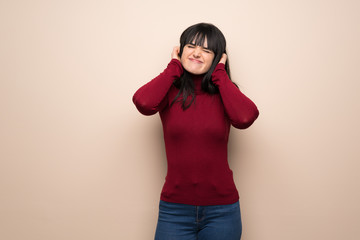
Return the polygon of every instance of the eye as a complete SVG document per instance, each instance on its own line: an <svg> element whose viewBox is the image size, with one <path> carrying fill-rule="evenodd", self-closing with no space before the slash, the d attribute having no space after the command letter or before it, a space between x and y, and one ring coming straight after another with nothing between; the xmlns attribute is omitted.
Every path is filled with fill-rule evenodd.
<svg viewBox="0 0 360 240"><path fill-rule="evenodd" d="M194 48L194 46L192 45L187 45L188 48Z"/></svg>

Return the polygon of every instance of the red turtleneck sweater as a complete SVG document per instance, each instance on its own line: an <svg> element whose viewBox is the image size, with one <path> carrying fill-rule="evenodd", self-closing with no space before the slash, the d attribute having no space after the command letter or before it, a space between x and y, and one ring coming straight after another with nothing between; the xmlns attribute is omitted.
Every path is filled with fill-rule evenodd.
<svg viewBox="0 0 360 240"><path fill-rule="evenodd" d="M179 90L173 85L173 81L182 75L183 69L179 60L172 59L165 70L158 76L137 90L133 97L133 101L139 111L145 115L151 115L159 112L162 123L168 166L168 171L161 195L161 200L170 202L197 205L215 205L230 204L236 202L239 197L227 159L227 147L230 125L242 129L249 127L256 119L259 113L255 104L240 91L229 79L225 70L224 64L218 63L212 75L212 81L219 89L220 94L211 95L202 91L201 86L202 76L193 76L196 97L194 102L188 109L182 110L180 102L170 105Z"/></svg>

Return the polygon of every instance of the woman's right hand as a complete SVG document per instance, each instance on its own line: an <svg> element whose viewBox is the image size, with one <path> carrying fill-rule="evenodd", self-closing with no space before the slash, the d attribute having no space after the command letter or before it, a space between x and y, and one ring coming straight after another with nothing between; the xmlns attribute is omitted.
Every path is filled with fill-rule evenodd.
<svg viewBox="0 0 360 240"><path fill-rule="evenodd" d="M172 59L176 59L180 61L179 53L180 51L180 47L179 46L175 46L173 49L173 50L171 55Z"/></svg>

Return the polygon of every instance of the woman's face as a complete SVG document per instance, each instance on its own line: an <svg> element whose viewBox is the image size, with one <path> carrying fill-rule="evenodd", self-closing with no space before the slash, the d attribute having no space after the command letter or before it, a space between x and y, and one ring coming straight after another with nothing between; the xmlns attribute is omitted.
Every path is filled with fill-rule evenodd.
<svg viewBox="0 0 360 240"><path fill-rule="evenodd" d="M210 68L214 59L214 52L208 49L207 46L207 39L205 39L204 44L204 46L196 46L194 45L194 41L191 43L184 46L182 54L180 61L181 61L183 67L189 72L193 74L198 75L206 73Z"/></svg>

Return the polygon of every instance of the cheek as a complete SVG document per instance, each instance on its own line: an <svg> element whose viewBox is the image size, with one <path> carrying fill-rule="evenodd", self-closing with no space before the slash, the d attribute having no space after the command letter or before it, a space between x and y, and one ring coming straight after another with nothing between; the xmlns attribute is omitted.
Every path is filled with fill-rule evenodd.
<svg viewBox="0 0 360 240"><path fill-rule="evenodd" d="M184 56L184 53L180 59L181 64L184 66L184 64L186 64L185 58L186 59Z"/></svg>
<svg viewBox="0 0 360 240"><path fill-rule="evenodd" d="M182 52L182 54L180 58L180 61L183 65L186 59L187 54L185 50Z"/></svg>
<svg viewBox="0 0 360 240"><path fill-rule="evenodd" d="M188 55L189 54L189 50L188 49L184 47L182 51L181 57L184 57Z"/></svg>
<svg viewBox="0 0 360 240"><path fill-rule="evenodd" d="M214 56L209 56L206 60L206 64L209 69L212 64L214 59Z"/></svg>

